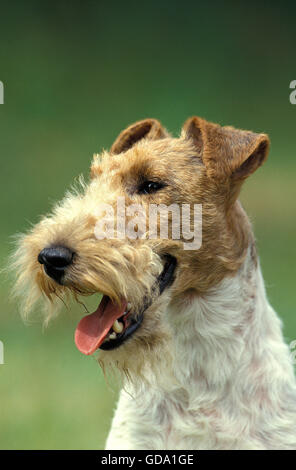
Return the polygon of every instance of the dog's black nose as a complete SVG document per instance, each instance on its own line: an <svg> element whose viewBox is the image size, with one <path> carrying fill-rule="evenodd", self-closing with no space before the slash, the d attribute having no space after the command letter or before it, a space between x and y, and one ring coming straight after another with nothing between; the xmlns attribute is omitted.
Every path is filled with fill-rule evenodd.
<svg viewBox="0 0 296 470"><path fill-rule="evenodd" d="M38 258L39 263L44 265L45 272L52 278L60 284L64 274L65 270L72 262L74 253L70 249L66 247L60 246L54 246L47 248L45 248L39 253Z"/></svg>

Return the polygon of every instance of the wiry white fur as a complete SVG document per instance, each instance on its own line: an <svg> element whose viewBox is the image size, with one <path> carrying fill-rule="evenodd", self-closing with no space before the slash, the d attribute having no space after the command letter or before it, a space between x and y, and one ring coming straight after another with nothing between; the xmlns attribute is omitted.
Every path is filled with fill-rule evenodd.
<svg viewBox="0 0 296 470"><path fill-rule="evenodd" d="M148 364L145 372L147 381L135 387L129 382L121 392L118 405L106 445L108 449L296 449L296 384L288 347L284 342L281 329L281 322L267 300L260 267L256 267L250 254L234 278L226 278L203 298L193 298L182 305L170 305L163 320L171 328L171 337L166 346L170 354L163 351L164 357L173 359L163 361L162 380L156 379Z"/></svg>

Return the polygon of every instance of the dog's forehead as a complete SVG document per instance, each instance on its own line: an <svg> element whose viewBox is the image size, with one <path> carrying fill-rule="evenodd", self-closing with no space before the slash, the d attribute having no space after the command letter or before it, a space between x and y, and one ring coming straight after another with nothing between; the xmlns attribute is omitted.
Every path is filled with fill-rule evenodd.
<svg viewBox="0 0 296 470"><path fill-rule="evenodd" d="M116 155L105 152L101 159L95 159L92 166L92 174L95 176L103 174L109 178L121 176L153 175L154 173L160 176L165 173L170 169L176 172L181 170L185 166L199 165L201 161L196 153L196 150L190 141L183 139L166 138L154 141L146 140L141 141L126 151Z"/></svg>

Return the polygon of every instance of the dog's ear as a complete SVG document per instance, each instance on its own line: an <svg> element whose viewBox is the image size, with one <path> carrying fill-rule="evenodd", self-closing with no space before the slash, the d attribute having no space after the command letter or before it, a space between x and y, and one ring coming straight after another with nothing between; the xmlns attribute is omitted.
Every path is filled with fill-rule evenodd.
<svg viewBox="0 0 296 470"><path fill-rule="evenodd" d="M223 127L206 121L198 117L192 117L187 120L183 127L183 134L187 138L192 139L201 158L206 168L208 176L217 179L229 179L234 182L242 181L263 164L267 157L269 148L269 137L265 134L259 134L243 130L239 130L229 126Z"/></svg>
<svg viewBox="0 0 296 470"><path fill-rule="evenodd" d="M169 136L169 134L159 121L152 119L148 119L140 121L133 124L126 129L121 132L113 144L110 150L111 154L118 154L127 150L143 138L151 140L155 140L164 138Z"/></svg>

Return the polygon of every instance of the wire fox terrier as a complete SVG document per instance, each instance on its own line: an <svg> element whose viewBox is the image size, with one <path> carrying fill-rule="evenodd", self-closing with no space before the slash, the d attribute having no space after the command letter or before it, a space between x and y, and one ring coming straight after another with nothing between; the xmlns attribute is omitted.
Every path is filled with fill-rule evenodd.
<svg viewBox="0 0 296 470"><path fill-rule="evenodd" d="M264 162L268 154L269 142L267 135L217 125L194 116L184 123L180 138L173 138L157 120L149 119L135 123L120 134L109 152L94 156L89 185L81 181L81 190L74 190L26 235L20 237L13 263L18 272L15 293L23 298L21 309L25 316L41 299L47 321L62 303L72 296L79 302L79 296L102 293L103 297L96 311L81 319L75 333L75 343L83 354L96 354L103 368L114 367L122 373L123 386L106 446L110 449L296 449L296 384L289 349L283 340L281 322L267 300L251 226L238 198L243 181ZM139 212L148 217L149 208L153 205L171 208L183 205L191 208L186 217L178 218L182 229L188 221L192 233L193 205L202 206L202 240L196 249L186 249L187 238L183 230L179 230L179 237L173 237L174 224L172 211L167 215L168 237L149 236ZM142 210L132 213L125 209L120 222L133 224L134 234L140 231L140 236L123 236L119 229L119 215L114 216L117 228L109 224L119 199L130 209L134 204ZM105 209L104 218L97 208L103 205ZM160 211L157 218L157 231L162 219ZM110 229L113 236L99 236ZM109 209L110 219L104 219Z"/></svg>

